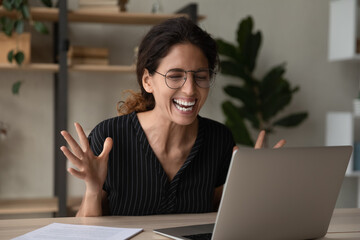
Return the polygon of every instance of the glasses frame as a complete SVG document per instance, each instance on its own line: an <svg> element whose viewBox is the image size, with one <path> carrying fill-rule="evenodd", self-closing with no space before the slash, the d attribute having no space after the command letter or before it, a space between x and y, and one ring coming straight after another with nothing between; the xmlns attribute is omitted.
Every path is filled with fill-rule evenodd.
<svg viewBox="0 0 360 240"><path fill-rule="evenodd" d="M165 83L169 89L179 89L184 86L185 82L187 81L188 77L187 77L189 72L193 73L193 77L197 72L208 71L209 71L211 78L213 79L210 83L209 87L204 87L200 86L196 80L194 80L196 84L198 87L206 89L211 87L215 81L216 72L210 69L206 68L205 69L195 70L174 69L172 69L168 70L165 74L163 74L155 70L153 71L156 73L164 77ZM182 71L185 72L185 77L183 82L182 85L176 88L170 87L167 82L167 74L172 71L176 71L176 70L180 72Z"/></svg>

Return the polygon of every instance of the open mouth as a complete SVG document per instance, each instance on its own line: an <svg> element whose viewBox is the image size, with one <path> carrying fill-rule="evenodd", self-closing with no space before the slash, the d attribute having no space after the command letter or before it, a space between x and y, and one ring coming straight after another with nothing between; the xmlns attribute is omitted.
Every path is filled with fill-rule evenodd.
<svg viewBox="0 0 360 240"><path fill-rule="evenodd" d="M180 99L173 99L173 102L176 108L181 111L188 112L193 110L195 103L196 105L196 100L191 101L187 101Z"/></svg>

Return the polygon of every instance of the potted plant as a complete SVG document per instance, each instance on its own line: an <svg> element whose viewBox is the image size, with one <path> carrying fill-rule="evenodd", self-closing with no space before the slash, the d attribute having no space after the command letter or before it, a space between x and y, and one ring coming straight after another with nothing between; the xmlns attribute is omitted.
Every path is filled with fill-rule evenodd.
<svg viewBox="0 0 360 240"><path fill-rule="evenodd" d="M25 25L26 22L31 26L37 31L43 34L48 34L48 30L43 23L38 21L34 21L31 17L28 1L26 0L3 0L1 3L2 7L7 11L15 12L15 18L13 17L2 16L0 19L0 29L6 36L11 37L15 33L19 35L23 34ZM24 52L17 47L15 49L11 49L7 54L7 58L10 63L14 61L20 66L23 62L25 58ZM21 81L17 81L17 82L13 84L12 91L16 95L19 91ZM40 0L44 5L48 7L52 7L52 0ZM19 40L16 36L15 41Z"/></svg>
<svg viewBox="0 0 360 240"><path fill-rule="evenodd" d="M291 101L294 93L300 90L298 86L292 87L289 82L285 77L285 64L281 64L272 68L260 79L254 76L255 65L262 40L262 35L260 31L253 33L253 18L250 16L239 22L237 33L237 44L235 45L221 39L217 39L218 48L221 59L220 63L221 73L226 75L235 76L240 80L238 85L233 84L224 87L225 93L233 99L222 102L222 108L226 118L225 124L229 127L233 134L236 142L239 144L253 146L254 142L248 129L248 125L257 130L265 130L267 134L274 132L274 127L293 127L298 125L304 121L308 116L308 112L303 112L293 113L285 117L277 118L278 113L286 107ZM241 104L236 104L233 100L240 102ZM267 141L265 138L265 145Z"/></svg>

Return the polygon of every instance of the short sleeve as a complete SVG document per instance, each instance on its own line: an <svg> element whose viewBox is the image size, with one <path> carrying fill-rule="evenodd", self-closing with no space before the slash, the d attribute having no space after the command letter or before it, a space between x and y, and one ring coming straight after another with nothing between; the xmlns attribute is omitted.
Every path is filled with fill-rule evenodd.
<svg viewBox="0 0 360 240"><path fill-rule="evenodd" d="M88 137L89 144L91 149L96 156L100 155L102 151L104 142L106 138L104 135L103 131L101 131L101 124L98 124L91 132Z"/></svg>
<svg viewBox="0 0 360 240"><path fill-rule="evenodd" d="M104 126L105 122L101 122L92 130L88 137L89 144L92 151L93 151L94 155L99 156L101 153L103 149L104 142L107 136L104 130L105 129ZM109 191L108 182L108 176L105 181L103 186L103 190L107 192Z"/></svg>

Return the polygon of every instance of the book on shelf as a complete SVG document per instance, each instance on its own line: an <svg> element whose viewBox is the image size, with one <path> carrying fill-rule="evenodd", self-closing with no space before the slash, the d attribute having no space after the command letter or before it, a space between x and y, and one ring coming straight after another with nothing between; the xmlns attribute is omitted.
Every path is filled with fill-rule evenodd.
<svg viewBox="0 0 360 240"><path fill-rule="evenodd" d="M85 64L90 65L109 65L109 60L106 58L86 58L74 57L76 58L72 58L69 63L71 65Z"/></svg>
<svg viewBox="0 0 360 240"><path fill-rule="evenodd" d="M75 46L70 46L68 53L68 63L69 65L76 64L89 64L104 65L108 65L109 63L109 50L106 48L97 47Z"/></svg>
<svg viewBox="0 0 360 240"><path fill-rule="evenodd" d="M103 4L101 3L110 4L118 4L118 0L78 0L79 2L79 4Z"/></svg>
<svg viewBox="0 0 360 240"><path fill-rule="evenodd" d="M70 0L72 1L68 1L68 9L74 11L95 11L93 10L102 11L119 11L119 7L118 2L117 0Z"/></svg>

